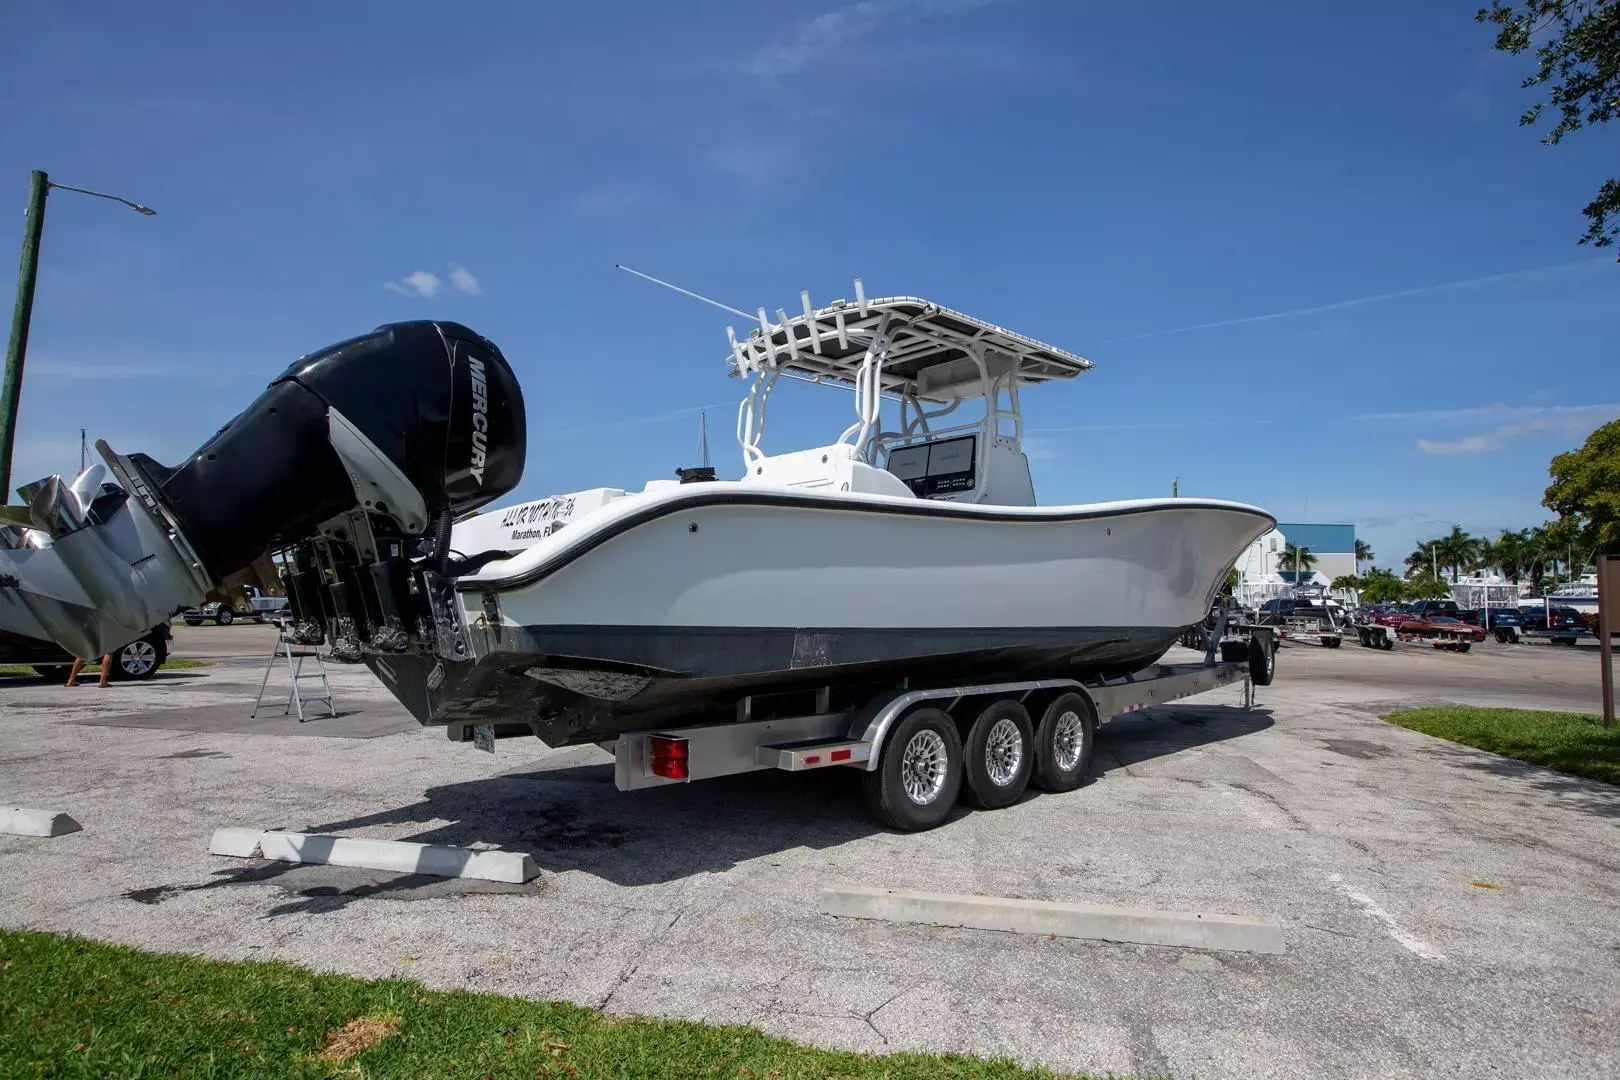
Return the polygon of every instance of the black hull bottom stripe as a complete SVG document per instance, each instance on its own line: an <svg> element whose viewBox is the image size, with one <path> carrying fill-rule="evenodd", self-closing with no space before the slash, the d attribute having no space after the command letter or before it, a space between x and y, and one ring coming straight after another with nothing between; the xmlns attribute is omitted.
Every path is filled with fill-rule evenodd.
<svg viewBox="0 0 1620 1080"><path fill-rule="evenodd" d="M444 665L421 653L366 657L367 664L422 724L527 722L547 744L557 747L606 740L627 732L724 722L735 717L735 704L745 696L787 694L831 687L838 708L852 707L886 685L943 686L1043 678L1089 679L1138 671L1159 659L1179 638L1182 627L815 629L733 627L539 626L503 630L481 643L479 661Z"/></svg>
<svg viewBox="0 0 1620 1080"><path fill-rule="evenodd" d="M594 661L676 677L704 679L787 672L991 653L1061 656L1082 667L1113 668L1144 655L1148 664L1181 634L1182 627L901 628L897 629L843 628L567 626L522 627L508 642L493 643L495 658L505 649L560 659Z"/></svg>

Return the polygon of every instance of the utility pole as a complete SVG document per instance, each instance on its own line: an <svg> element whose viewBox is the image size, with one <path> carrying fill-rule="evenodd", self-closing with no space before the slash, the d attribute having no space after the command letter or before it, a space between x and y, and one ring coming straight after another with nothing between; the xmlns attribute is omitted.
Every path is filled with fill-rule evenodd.
<svg viewBox="0 0 1620 1080"><path fill-rule="evenodd" d="M32 170L30 196L26 214L17 290L3 379L0 383L0 505L9 499L14 444L18 418L20 395L37 277L38 259L47 195L51 189L65 190L118 202L147 217L155 216L156 211L118 195L52 183L44 170Z"/></svg>
<svg viewBox="0 0 1620 1080"><path fill-rule="evenodd" d="M24 235L14 309L3 379L0 385L0 505L9 500L12 460L22 376L37 276L38 255L49 183L47 173L35 169L31 176L30 198L25 215Z"/></svg>

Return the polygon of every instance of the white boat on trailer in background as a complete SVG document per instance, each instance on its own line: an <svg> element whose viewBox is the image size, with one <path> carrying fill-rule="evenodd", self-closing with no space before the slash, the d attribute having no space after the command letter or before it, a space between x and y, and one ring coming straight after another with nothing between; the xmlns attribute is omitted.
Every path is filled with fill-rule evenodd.
<svg viewBox="0 0 1620 1080"><path fill-rule="evenodd" d="M17 567L29 603L0 612L52 625L80 651L120 632L96 594L173 611L272 547L289 555L288 593L298 619L354 644L366 663L418 720L490 747L499 735L535 735L553 747L596 742L616 752L619 787L633 788L757 768L864 767L872 810L891 826L920 829L942 821L961 785L978 806L1005 806L1031 782L1063 791L1085 776L1095 724L1117 714L1242 680L1270 682L1274 644L1267 628L1217 626L1199 665L1157 663L1184 632L1203 621L1230 565L1275 519L1245 503L1179 498L1038 507L1022 442L1021 392L1082 374L1092 365L1076 355L917 297L866 298L857 280L854 300L766 317L744 337L731 332L730 369L750 384L737 421L745 475L727 482L700 468L634 490L599 488L465 517L518 483L525 438L521 390L496 346L456 323L398 323L301 359L180 468L102 451L128 491L136 530L74 531L73 587L29 592L46 567ZM782 379L852 390L855 419L834 443L773 456L761 448L767 401ZM140 569L141 591L120 590L118 562ZM137 552L161 534L167 551ZM979 413L951 423L964 404Z"/></svg>

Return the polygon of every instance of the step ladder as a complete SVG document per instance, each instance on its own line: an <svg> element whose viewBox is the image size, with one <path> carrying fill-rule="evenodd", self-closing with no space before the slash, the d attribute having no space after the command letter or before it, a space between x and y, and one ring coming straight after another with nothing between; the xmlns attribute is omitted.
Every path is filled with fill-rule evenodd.
<svg viewBox="0 0 1620 1080"><path fill-rule="evenodd" d="M331 718L337 715L323 659L317 650L309 649L295 651L292 643L285 633L278 633L277 642L268 660L258 696L250 720L266 705L263 700L270 676L279 662L284 662L289 673L290 690L288 699L284 702L284 715L293 715L295 711L300 723L318 717L305 717L304 704L324 703ZM306 691L303 685L304 681L319 679L321 693ZM306 673L302 670L304 662L313 659L316 670Z"/></svg>

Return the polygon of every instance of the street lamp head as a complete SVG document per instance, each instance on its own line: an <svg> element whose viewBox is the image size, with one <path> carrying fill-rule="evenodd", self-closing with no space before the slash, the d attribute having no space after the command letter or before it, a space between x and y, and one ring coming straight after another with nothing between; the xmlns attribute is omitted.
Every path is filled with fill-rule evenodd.
<svg viewBox="0 0 1620 1080"><path fill-rule="evenodd" d="M82 188L59 184L51 181L46 181L46 188L55 189L75 192L118 202L129 207L145 216L156 216L156 211L118 195L110 194Z"/></svg>

